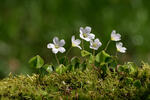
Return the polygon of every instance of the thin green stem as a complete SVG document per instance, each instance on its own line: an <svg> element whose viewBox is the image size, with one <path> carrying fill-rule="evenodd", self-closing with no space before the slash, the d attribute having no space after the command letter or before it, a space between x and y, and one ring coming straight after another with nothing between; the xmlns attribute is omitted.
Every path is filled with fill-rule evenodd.
<svg viewBox="0 0 150 100"><path fill-rule="evenodd" d="M93 56L95 56L95 50L93 48Z"/></svg>
<svg viewBox="0 0 150 100"><path fill-rule="evenodd" d="M112 40L109 40L104 50L106 51L111 41Z"/></svg>
<svg viewBox="0 0 150 100"><path fill-rule="evenodd" d="M82 40L82 48L84 51L84 40Z"/></svg>
<svg viewBox="0 0 150 100"><path fill-rule="evenodd" d="M117 58L118 54L118 53L117 50L115 55Z"/></svg>
<svg viewBox="0 0 150 100"><path fill-rule="evenodd" d="M60 65L57 55L55 53L56 62L57 60L58 65Z"/></svg>
<svg viewBox="0 0 150 100"><path fill-rule="evenodd" d="M93 58L94 56L93 60L95 64L95 50L93 48Z"/></svg>
<svg viewBox="0 0 150 100"><path fill-rule="evenodd" d="M66 54L66 58L67 57L72 48L73 47L70 47Z"/></svg>

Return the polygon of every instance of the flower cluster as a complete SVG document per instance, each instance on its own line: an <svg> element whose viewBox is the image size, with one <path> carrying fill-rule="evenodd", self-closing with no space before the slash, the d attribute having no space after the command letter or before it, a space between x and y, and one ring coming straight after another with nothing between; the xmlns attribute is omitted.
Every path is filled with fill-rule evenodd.
<svg viewBox="0 0 150 100"><path fill-rule="evenodd" d="M111 40L114 41L120 41L121 39L121 35L118 33L115 32L117 31L113 30L111 34ZM121 42L117 42L116 45L117 51L123 53L125 53L127 49L124 47L123 48L123 43Z"/></svg>
<svg viewBox="0 0 150 100"><path fill-rule="evenodd" d="M91 32L91 27L87 26L85 28L81 27L80 28L79 32L81 33L79 35L81 39L86 41L90 43L89 49L90 48L94 50L98 50L100 46L101 48L102 44L98 38L95 39L95 35L92 33ZM63 47L65 44L65 40L61 39L63 40L59 40L59 38L58 37L54 37L53 39L53 43L49 43L47 46L47 48L52 49L52 51L55 55L56 54L59 52L64 53L66 51L64 47ZM117 43L116 42L116 47L118 52L124 53L126 52L126 48L124 46L123 48L123 43L121 42L117 42L121 40L121 35L114 30L113 30L111 34L111 41L116 41ZM72 45L72 47L76 47L80 49L84 49L83 48L83 47L81 48L80 43L81 45L81 40L79 39L75 39L75 38L74 34L71 39Z"/></svg>

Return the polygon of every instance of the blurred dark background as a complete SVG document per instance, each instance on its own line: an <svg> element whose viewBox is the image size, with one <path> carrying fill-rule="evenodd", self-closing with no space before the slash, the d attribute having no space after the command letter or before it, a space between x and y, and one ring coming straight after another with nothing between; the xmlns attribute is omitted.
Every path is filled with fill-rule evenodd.
<svg viewBox="0 0 150 100"><path fill-rule="evenodd" d="M66 42L65 48L69 48L70 44L70 38L74 33L78 39L79 37L79 27L92 26L92 32L102 41L103 45L99 50L99 51L103 49L107 42L110 38L110 34L113 29L116 29L122 36L122 41L128 49L126 54L119 55L122 62L133 61L140 65L141 61L150 62L150 14L150 0L0 0L0 77L2 78L10 72L25 73L30 73L30 69L28 64L28 60L32 57L38 54L43 57L46 63L55 62L54 56L50 50L46 48L47 44L52 41L53 36L57 36L60 38L65 38ZM107 52L111 54L115 54L115 43L111 43L109 47ZM70 54L70 56L76 55L80 55L79 49L75 48ZM59 57L65 54L58 54ZM85 48L89 51L88 47Z"/></svg>

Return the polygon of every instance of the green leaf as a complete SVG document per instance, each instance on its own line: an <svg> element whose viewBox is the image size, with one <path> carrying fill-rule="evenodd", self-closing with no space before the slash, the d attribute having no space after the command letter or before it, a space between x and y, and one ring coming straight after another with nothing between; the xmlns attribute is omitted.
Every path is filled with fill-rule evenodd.
<svg viewBox="0 0 150 100"><path fill-rule="evenodd" d="M81 56L83 57L91 55L91 53L87 51L83 50L81 52Z"/></svg>
<svg viewBox="0 0 150 100"><path fill-rule="evenodd" d="M90 55L89 59L89 63L92 64L94 64L95 60L95 56L91 55Z"/></svg>
<svg viewBox="0 0 150 100"><path fill-rule="evenodd" d="M135 80L133 84L135 87L140 88L141 86L141 81L139 80Z"/></svg>
<svg viewBox="0 0 150 100"><path fill-rule="evenodd" d="M137 72L138 68L138 67L135 63L131 62L128 62L127 64L130 70L130 74L134 74L132 73Z"/></svg>
<svg viewBox="0 0 150 100"><path fill-rule="evenodd" d="M128 85L132 83L133 82L133 78L129 77L128 76L125 80L126 85Z"/></svg>
<svg viewBox="0 0 150 100"><path fill-rule="evenodd" d="M128 65L126 64L124 65L122 65L124 72L129 73L130 73L130 69Z"/></svg>
<svg viewBox="0 0 150 100"><path fill-rule="evenodd" d="M102 75L103 79L108 73L109 75L109 70L106 64L105 63L101 63L100 67L102 71Z"/></svg>
<svg viewBox="0 0 150 100"><path fill-rule="evenodd" d="M117 60L114 58L112 56L108 63L108 66L113 69L116 69L117 65Z"/></svg>
<svg viewBox="0 0 150 100"><path fill-rule="evenodd" d="M48 73L52 73L54 70L52 65L45 64L43 67Z"/></svg>
<svg viewBox="0 0 150 100"><path fill-rule="evenodd" d="M75 68L79 68L80 60L78 57L73 57L71 60L71 66L72 64Z"/></svg>
<svg viewBox="0 0 150 100"><path fill-rule="evenodd" d="M81 65L80 63L80 68L83 72L87 67L87 64L85 60Z"/></svg>
<svg viewBox="0 0 150 100"><path fill-rule="evenodd" d="M107 54L104 50L102 51L96 55L96 61L99 63L106 63L110 61L111 57L109 54Z"/></svg>
<svg viewBox="0 0 150 100"><path fill-rule="evenodd" d="M138 67L136 66L137 65L131 62L129 62L126 64L121 66L119 69L119 71L121 67L121 71L124 72L128 73L129 74L134 74L136 71L137 73Z"/></svg>
<svg viewBox="0 0 150 100"><path fill-rule="evenodd" d="M59 60L60 64L67 65L68 65L69 61L67 57L65 56L63 57Z"/></svg>
<svg viewBox="0 0 150 100"><path fill-rule="evenodd" d="M61 74L67 71L67 67L62 64L60 65L56 68L56 72L60 74Z"/></svg>
<svg viewBox="0 0 150 100"><path fill-rule="evenodd" d="M34 57L29 60L29 65L30 63L31 67L39 69L44 65L44 60L38 55Z"/></svg>
<svg viewBox="0 0 150 100"><path fill-rule="evenodd" d="M121 65L120 65L117 70L119 71L117 72L124 72L124 67Z"/></svg>

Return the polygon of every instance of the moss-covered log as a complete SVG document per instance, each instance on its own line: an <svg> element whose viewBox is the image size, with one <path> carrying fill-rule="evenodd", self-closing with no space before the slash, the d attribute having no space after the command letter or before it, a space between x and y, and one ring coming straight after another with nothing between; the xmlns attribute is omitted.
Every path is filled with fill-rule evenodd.
<svg viewBox="0 0 150 100"><path fill-rule="evenodd" d="M118 99L123 100L132 99L139 100L141 99L146 100L150 99L150 66L146 64L145 63L142 67L138 67L138 69L132 73L120 72L117 71L113 72L110 71L106 76L102 78L101 74L102 75L100 70L96 70L92 67L91 69L89 68L83 71L79 70L77 70L74 72L69 72L61 74L53 73L43 76L45 77L39 78L39 74L34 74L30 76L28 75L19 75L15 76L13 75L9 75L9 77L4 79L0 81L0 97L2 100L17 99L24 99L43 100L41 99L48 100L53 99L60 100L65 99L63 100L70 99L77 99L81 100L86 99Z"/></svg>

